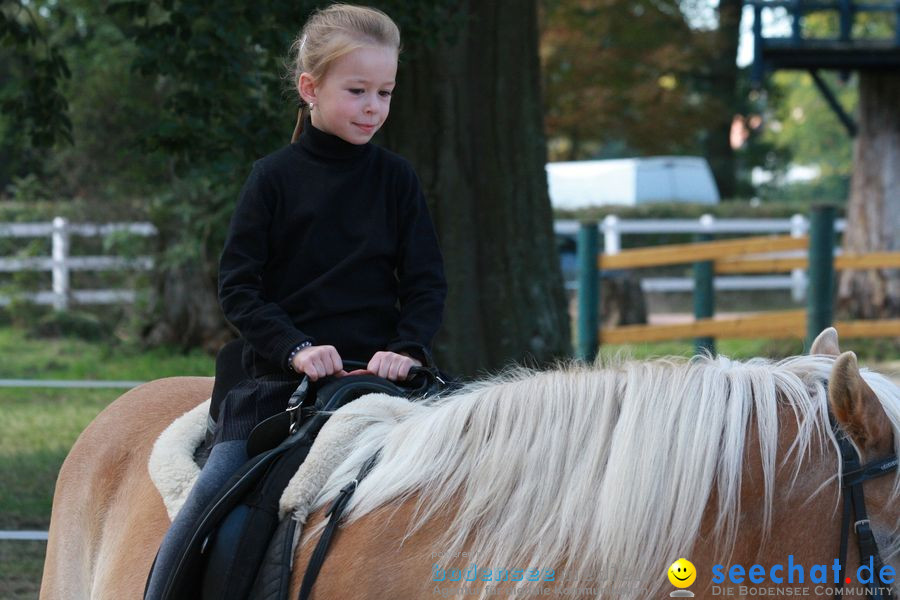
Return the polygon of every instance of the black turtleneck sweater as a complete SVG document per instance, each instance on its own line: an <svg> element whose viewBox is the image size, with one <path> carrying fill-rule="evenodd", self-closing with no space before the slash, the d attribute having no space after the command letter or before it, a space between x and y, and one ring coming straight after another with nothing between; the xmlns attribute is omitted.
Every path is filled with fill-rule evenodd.
<svg viewBox="0 0 900 600"><path fill-rule="evenodd" d="M366 361L377 351L387 349L427 359L432 339L441 324L446 288L440 250L416 173L405 159L370 143L358 146L314 128L308 119L298 141L256 162L244 186L232 218L220 264L218 296L227 319L234 324L253 350L244 360L252 376L289 372L289 353L303 341L335 346L342 358Z"/></svg>

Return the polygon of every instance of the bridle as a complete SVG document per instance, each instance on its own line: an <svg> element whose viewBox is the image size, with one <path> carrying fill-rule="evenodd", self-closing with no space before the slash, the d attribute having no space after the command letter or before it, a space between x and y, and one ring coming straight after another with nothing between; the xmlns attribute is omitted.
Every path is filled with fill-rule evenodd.
<svg viewBox="0 0 900 600"><path fill-rule="evenodd" d="M893 598L890 590L878 579L883 563L871 526L865 506L863 482L889 474L898 468L898 459L896 454L860 465L860 456L837 421L829 411L831 425L839 446L842 462L841 481L843 500L843 511L841 529L839 586L835 588L834 598L842 598L841 586L844 579L844 570L846 563L850 529L852 525L856 535L861 565L867 565L872 558L873 570L870 581L866 584L872 597L887 599ZM855 520L851 525L851 512Z"/></svg>

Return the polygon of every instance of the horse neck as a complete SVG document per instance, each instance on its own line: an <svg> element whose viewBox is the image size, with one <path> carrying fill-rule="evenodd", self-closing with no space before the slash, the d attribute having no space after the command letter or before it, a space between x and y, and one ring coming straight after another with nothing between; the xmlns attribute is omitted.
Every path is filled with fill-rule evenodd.
<svg viewBox="0 0 900 600"><path fill-rule="evenodd" d="M840 524L840 488L836 477L838 467L835 451L824 431L814 434L806 451L799 455L793 444L800 433L795 413L791 407L783 405L778 410L778 438L771 492L766 489L758 426L755 418L749 425L745 447L736 542L729 559L730 563L744 565L786 563L789 555L793 555L795 564L830 564L838 554L838 531ZM713 532L718 516L716 510L716 497L714 492L704 516L703 532ZM711 555L714 563L727 563L722 553L714 550ZM765 497L771 493L771 514L767 516Z"/></svg>

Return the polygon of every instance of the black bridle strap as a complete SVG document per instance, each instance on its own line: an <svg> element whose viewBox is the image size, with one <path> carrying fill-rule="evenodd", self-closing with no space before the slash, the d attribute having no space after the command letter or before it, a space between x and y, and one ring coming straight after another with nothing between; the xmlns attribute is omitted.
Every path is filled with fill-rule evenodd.
<svg viewBox="0 0 900 600"><path fill-rule="evenodd" d="M883 563L870 523L865 505L863 485L865 481L889 474L897 468L898 462L896 455L879 460L860 465L859 455L833 416L829 414L842 457L842 472L841 483L843 491L843 504L839 563L840 567L839 583L834 592L834 598L842 599L841 591L848 551L850 528L855 529L861 565L867 565L872 558L873 572L867 585L873 598L893 598L889 589L882 595L884 588L879 576Z"/></svg>
<svg viewBox="0 0 900 600"><path fill-rule="evenodd" d="M898 464L898 459L895 455L883 459L867 463L864 467L860 467L853 471L844 473L842 477L843 486L854 486L867 480L888 474L897 468Z"/></svg>
<svg viewBox="0 0 900 600"><path fill-rule="evenodd" d="M839 587L843 584L846 559L848 554L849 534L849 524L852 518L852 502L850 488L843 488L842 493L843 498L842 517L840 533L841 537L840 541L839 560L838 586L836 586L834 593L834 597L840 600L843 597Z"/></svg>
<svg viewBox="0 0 900 600"><path fill-rule="evenodd" d="M336 529L342 518L344 510L359 484L369 473L374 466L380 454L380 449L368 459L362 466L356 478L342 488L327 514L329 520L318 541L305 572L298 598L300 600L308 600L317 577L322 566Z"/></svg>

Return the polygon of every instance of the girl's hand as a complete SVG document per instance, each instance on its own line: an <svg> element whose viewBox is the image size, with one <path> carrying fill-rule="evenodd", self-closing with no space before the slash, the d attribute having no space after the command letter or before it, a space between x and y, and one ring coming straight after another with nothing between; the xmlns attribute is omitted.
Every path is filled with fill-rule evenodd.
<svg viewBox="0 0 900 600"><path fill-rule="evenodd" d="M388 351L381 351L376 353L369 362L366 369L373 374L383 378L395 381L403 380L407 379L411 367L416 366L422 366L421 362L411 357L404 355Z"/></svg>
<svg viewBox="0 0 900 600"><path fill-rule="evenodd" d="M343 368L342 360L335 347L327 345L305 347L293 357L292 366L296 372L306 374L311 381L316 381L320 378L330 375L342 376L346 374Z"/></svg>

